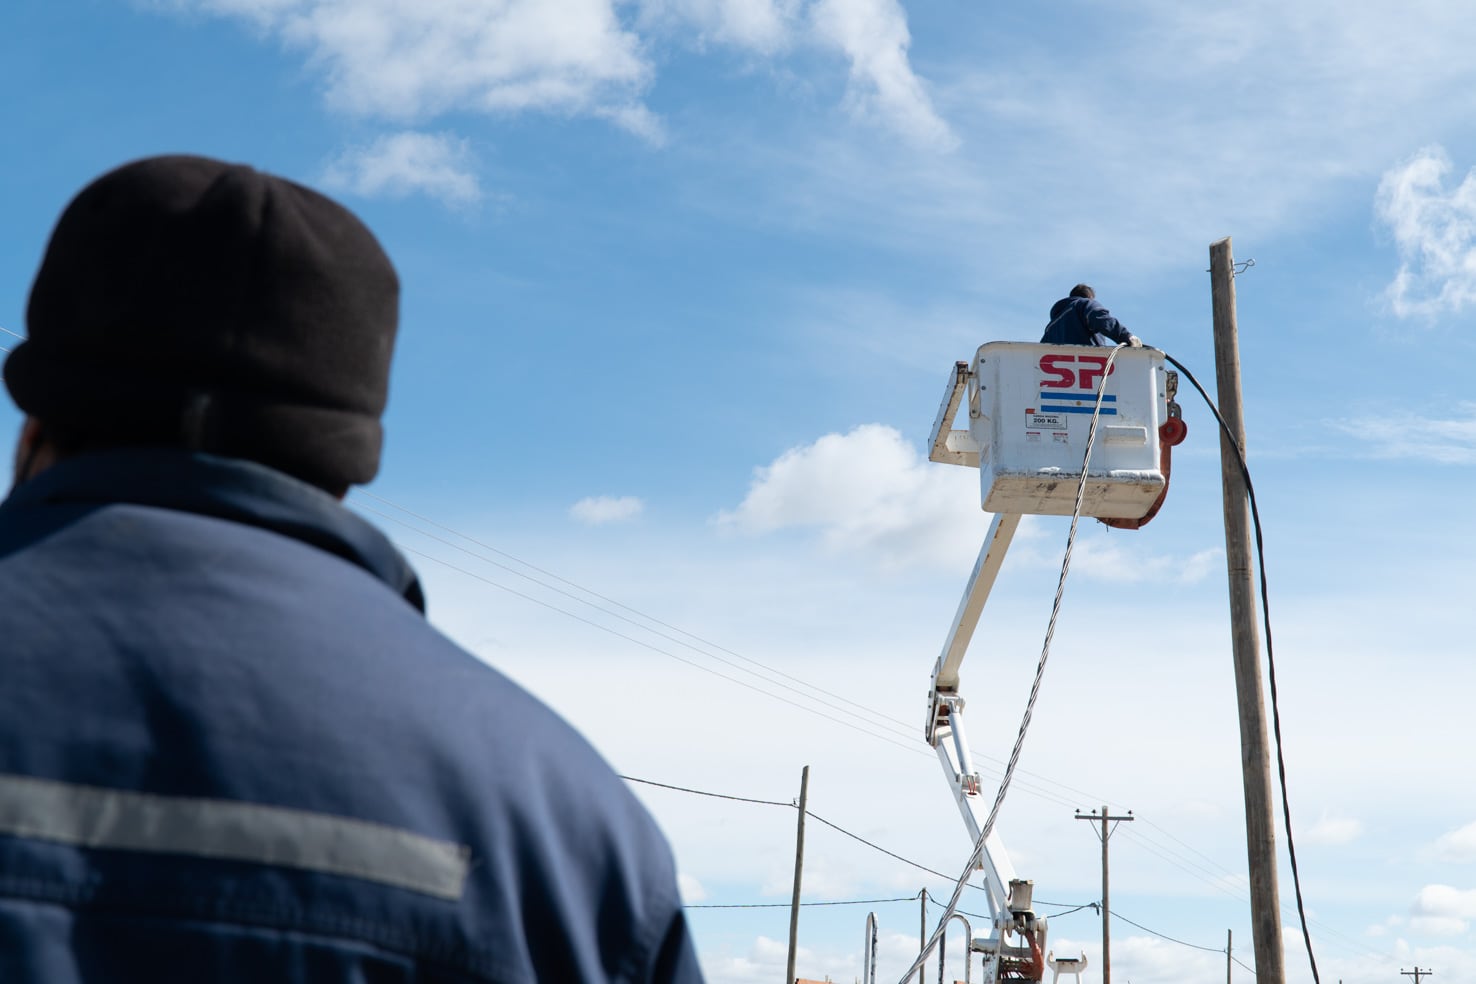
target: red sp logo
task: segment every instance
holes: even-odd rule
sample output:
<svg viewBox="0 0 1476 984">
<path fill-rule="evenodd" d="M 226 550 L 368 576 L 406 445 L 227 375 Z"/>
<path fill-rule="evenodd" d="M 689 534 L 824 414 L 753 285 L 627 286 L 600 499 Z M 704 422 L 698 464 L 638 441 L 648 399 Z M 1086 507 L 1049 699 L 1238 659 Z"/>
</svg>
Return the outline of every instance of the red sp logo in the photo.
<svg viewBox="0 0 1476 984">
<path fill-rule="evenodd" d="M 1043 388 L 1094 390 L 1108 360 L 1106 356 L 1064 354 L 1048 354 L 1040 358 L 1039 367 L 1046 377 L 1040 382 Z M 1108 373 L 1115 372 L 1115 364 Z"/>
</svg>

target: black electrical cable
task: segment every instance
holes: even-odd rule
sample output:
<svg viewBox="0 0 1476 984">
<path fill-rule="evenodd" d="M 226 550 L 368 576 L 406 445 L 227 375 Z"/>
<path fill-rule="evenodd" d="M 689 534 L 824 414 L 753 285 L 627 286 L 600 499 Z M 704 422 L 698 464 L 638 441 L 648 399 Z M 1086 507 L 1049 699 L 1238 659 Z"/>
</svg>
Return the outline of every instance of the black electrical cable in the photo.
<svg viewBox="0 0 1476 984">
<path fill-rule="evenodd" d="M 927 754 L 914 743 L 905 743 L 897 739 L 836 717 L 713 669 L 706 665 L 562 608 L 427 553 L 404 544 L 397 544 L 403 552 L 416 555 L 441 566 L 558 613 L 719 678 L 724 679 L 764 696 L 780 701 L 814 716 L 822 718 L 911 752 Z"/>
<path fill-rule="evenodd" d="M 1117 912 L 1112 912 L 1111 916 L 1167 941 L 1190 948 L 1207 952 L 1224 953 L 1221 949 L 1203 946 L 1187 942 L 1152 929 L 1125 917 Z M 1068 908 L 1062 912 L 1052 914 L 1050 918 L 1054 920 L 1090 908 L 1100 914 L 1100 902 L 1095 901 Z M 988 920 L 989 916 L 960 909 L 954 910 L 968 917 Z M 944 904 L 930 897 L 926 901 L 939 908 L 945 908 Z M 1039 902 L 1035 904 L 1061 905 L 1057 903 L 1044 903 Z"/>
<path fill-rule="evenodd" d="M 799 903 L 800 907 L 844 906 L 916 901 L 917 895 L 904 897 L 848 900 L 803 902 Z M 684 904 L 683 909 L 758 909 L 779 908 L 790 909 L 793 905 L 788 902 L 778 903 L 716 904 Z"/>
<path fill-rule="evenodd" d="M 541 574 L 657 624 L 689 637 L 706 646 L 727 653 L 765 670 L 802 684 L 808 689 L 825 694 L 858 708 L 877 719 L 876 723 L 883 721 L 901 724 L 901 720 L 833 693 L 785 672 L 709 641 L 599 593 L 484 542 L 412 510 L 403 505 L 364 489 L 354 489 L 355 496 L 367 496 L 430 525 L 467 541 L 482 549 L 506 558 Z M 608 632 L 628 641 L 632 641 L 661 655 L 666 655 L 739 685 L 765 696 L 770 696 L 796 707 L 801 706 L 783 697 L 769 692 L 705 666 L 689 661 L 666 650 L 560 608 L 516 591 L 496 582 L 472 573 L 423 552 L 401 545 L 402 549 L 449 568 L 454 571 L 482 581 L 490 586 L 500 588 L 519 597 L 547 607 L 554 611 Z M 427 536 L 481 560 L 485 560 L 520 576 L 531 580 L 543 587 L 552 587 L 545 583 L 465 548 L 429 534 L 417 526 L 374 509 L 368 509 L 357 503 L 363 511 L 386 518 L 418 534 Z M 1014 785 L 1033 795 L 1065 805 L 1069 805 L 1080 800 L 1072 800 L 1021 780 L 1018 776 L 1034 774 L 1020 768 L 1014 781 Z M 1192 866 L 1201 870 L 1196 871 L 1170 856 L 1150 847 L 1149 850 L 1191 874 L 1213 884 L 1221 891 L 1229 891 L 1217 883 L 1218 876 L 1212 872 L 1208 872 L 1199 865 Z M 838 720 L 822 713 L 822 717 L 835 723 L 839 723 L 901 747 L 908 747 L 890 739 L 887 735 L 872 731 L 867 731 L 856 725 Z M 1207 857 L 1144 817 L 1140 817 L 1160 832 L 1202 857 Z M 1035 776 L 1050 785 L 1080 793 L 1081 791 L 1043 776 Z M 682 641 L 684 646 L 703 656 L 713 656 L 707 650 Z M 1003 762 L 974 749 L 976 762 L 981 758 L 993 761 Z M 1096 794 L 1082 793 L 1089 799 L 1103 799 Z M 918 754 L 927 755 L 921 747 L 911 746 Z M 822 706 L 831 707 L 841 711 L 829 702 L 821 701 Z M 597 611 L 613 614 L 600 606 L 594 605 Z M 765 682 L 777 682 L 758 675 Z M 923 870 L 935 874 L 933 870 L 918 866 Z M 561 591 L 559 592 L 573 598 L 577 597 Z M 592 604 L 580 599 L 583 604 Z M 853 714 L 859 720 L 866 720 Z M 981 770 L 988 774 L 990 770 Z"/>
<path fill-rule="evenodd" d="M 622 774 L 619 778 L 632 782 L 713 798 L 763 805 L 786 807 L 794 807 L 793 803 L 752 798 L 706 791 L 652 781 Z"/>
<path fill-rule="evenodd" d="M 1088 908 L 1095 908 L 1101 903 L 1095 902 L 1085 903 L 1073 906 L 1067 906 L 1061 903 L 1052 903 L 1035 900 L 1034 905 L 1046 905 L 1062 907 L 1065 911 L 1050 914 L 1050 919 L 1055 919 L 1073 914 Z M 956 911 L 970 917 L 988 920 L 989 916 L 957 908 Z M 944 904 L 929 896 L 928 901 L 931 904 L 940 908 L 946 908 Z"/>
<path fill-rule="evenodd" d="M 361 510 L 389 521 L 406 527 L 425 537 L 482 561 L 569 599 L 577 603 L 589 606 L 605 615 L 617 619 L 660 638 L 676 644 L 757 678 L 766 684 L 786 690 L 844 714 L 856 716 L 853 712 L 849 712 L 831 702 L 815 697 L 813 693 L 818 688 L 792 686 L 723 657 L 712 651 L 702 648 L 675 636 L 652 628 L 634 618 L 629 617 L 611 609 L 594 603 L 580 597 L 576 594 L 540 580 L 509 565 L 499 562 L 460 545 L 452 541 L 423 530 L 380 510 L 368 506 L 357 502 L 357 507 Z M 902 737 L 911 738 L 910 730 L 891 726 L 880 722 L 867 722 L 874 724 L 878 724 L 887 731 Z M 767 672 L 774 673 L 794 679 L 788 675 L 735 653 L 738 658 L 762 667 Z M 632 637 L 609 629 L 599 623 L 588 620 L 583 620 L 588 624 L 610 631 L 614 634 L 635 641 Z M 654 651 L 669 655 L 665 650 L 643 643 L 638 643 Z M 538 571 L 548 577 L 563 581 L 558 576 L 534 567 Z M 849 704 L 867 710 L 855 702 L 847 700 L 836 695 L 831 695 Z M 496 550 L 473 540 L 472 542 L 486 550 Z M 626 608 L 618 602 L 610 600 L 610 604 Z M 712 649 L 722 648 L 710 643 L 705 643 Z M 881 717 L 885 716 L 868 710 L 867 713 Z M 423 522 L 439 525 L 430 520 L 421 518 Z M 558 612 L 565 612 L 565 610 L 550 605 Z M 904 723 L 887 717 L 898 725 Z M 643 615 L 641 617 L 651 621 L 657 621 Z M 675 632 L 683 631 L 672 627 Z M 382 497 L 375 496 L 383 501 Z"/>
<path fill-rule="evenodd" d="M 897 854 L 861 837 L 806 809 L 806 815 L 815 820 L 879 852 L 918 869 L 943 879 L 951 881 L 952 877 L 940 871 L 925 866 Z"/>
<path fill-rule="evenodd" d="M 1235 448 L 1237 460 L 1245 483 L 1252 516 L 1256 545 L 1263 621 L 1265 626 L 1269 686 L 1279 783 L 1281 792 L 1290 866 L 1293 876 L 1297 910 L 1314 983 L 1320 982 L 1305 911 L 1293 837 L 1280 723 L 1266 572 L 1263 535 L 1256 499 L 1247 462 L 1235 435 L 1204 388 L 1182 363 L 1165 353 L 1165 359 L 1183 373 L 1205 401 L 1231 446 Z"/>
<path fill-rule="evenodd" d="M 1151 929 L 1124 916 L 1117 912 L 1113 911 L 1111 916 L 1167 941 L 1190 948 L 1202 951 L 1216 953 L 1224 953 L 1223 949 L 1203 946 L 1186 942 Z"/>
<path fill-rule="evenodd" d="M 931 868 L 887 849 L 807 809 L 806 816 L 872 849 L 919 870 L 951 882 L 952 877 L 936 869 Z M 711 798 L 762 805 L 796 808 L 796 803 L 761 799 L 718 793 L 654 781 L 626 775 L 618 776 L 627 781 Z M 971 884 L 967 886 L 983 892 L 979 886 Z M 1059 904 L 1042 902 L 1047 905 Z"/>
<path fill-rule="evenodd" d="M 1084 903 L 1050 915 L 1050 919 L 1058 919 L 1089 908 L 1095 908 L 1098 903 Z M 1045 904 L 1049 905 L 1054 903 L 1046 903 L 1038 902 L 1035 904 Z"/>
</svg>

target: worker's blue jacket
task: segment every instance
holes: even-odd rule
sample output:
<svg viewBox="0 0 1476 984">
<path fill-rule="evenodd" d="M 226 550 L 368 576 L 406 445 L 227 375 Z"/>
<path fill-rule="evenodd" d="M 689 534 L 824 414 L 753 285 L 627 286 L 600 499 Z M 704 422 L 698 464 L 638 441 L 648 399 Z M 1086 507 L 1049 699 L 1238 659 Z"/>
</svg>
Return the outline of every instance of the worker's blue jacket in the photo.
<svg viewBox="0 0 1476 984">
<path fill-rule="evenodd" d="M 325 493 L 252 463 L 166 450 L 120 450 L 70 457 L 19 486 L 0 507 L 0 982 L 134 981 L 701 983 L 667 844 L 644 809 L 584 740 L 539 702 L 427 626 L 414 574 L 385 538 Z"/>
<path fill-rule="evenodd" d="M 1097 335 L 1105 336 L 1115 343 L 1127 344 L 1132 334 L 1100 303 L 1092 298 L 1068 297 L 1055 302 L 1050 311 L 1050 321 L 1041 339 L 1042 343 L 1059 344 L 1100 345 Z"/>
</svg>

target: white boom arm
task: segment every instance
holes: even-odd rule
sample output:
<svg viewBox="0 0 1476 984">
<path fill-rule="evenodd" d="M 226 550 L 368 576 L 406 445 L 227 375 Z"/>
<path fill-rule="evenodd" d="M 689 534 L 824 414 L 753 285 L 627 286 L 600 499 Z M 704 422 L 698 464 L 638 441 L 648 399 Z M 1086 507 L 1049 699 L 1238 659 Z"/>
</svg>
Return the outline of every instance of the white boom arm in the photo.
<svg viewBox="0 0 1476 984">
<path fill-rule="evenodd" d="M 973 766 L 963 720 L 964 699 L 959 695 L 960 667 L 1021 518 L 1021 514 L 995 514 L 932 673 L 925 737 L 937 754 L 973 844 L 977 843 L 993 804 L 983 796 L 980 778 Z M 970 949 L 986 954 L 986 982 L 995 983 L 1009 970 L 1013 979 L 1025 968 L 1024 980 L 1042 978 L 1046 923 L 1031 910 L 1032 882 L 1017 879 L 998 834 L 990 831 L 979 865 L 984 874 L 994 936 L 972 940 Z M 949 430 L 971 375 L 966 363 L 957 363 L 933 429 L 930 457 L 935 461 L 978 466 L 978 455 L 966 433 Z M 1024 936 L 1027 946 L 1007 946 L 1004 939 L 1012 932 Z"/>
<path fill-rule="evenodd" d="M 977 842 L 993 803 L 984 797 L 979 775 L 973 766 L 963 719 L 964 700 L 959 694 L 959 668 L 1021 516 L 1017 514 L 1002 514 L 995 517 L 975 565 L 933 673 L 925 737 L 935 749 L 972 841 Z M 991 832 L 981 863 L 986 879 L 992 914 L 996 917 L 1010 908 L 1010 888 L 1016 878 L 997 833 Z"/>
</svg>

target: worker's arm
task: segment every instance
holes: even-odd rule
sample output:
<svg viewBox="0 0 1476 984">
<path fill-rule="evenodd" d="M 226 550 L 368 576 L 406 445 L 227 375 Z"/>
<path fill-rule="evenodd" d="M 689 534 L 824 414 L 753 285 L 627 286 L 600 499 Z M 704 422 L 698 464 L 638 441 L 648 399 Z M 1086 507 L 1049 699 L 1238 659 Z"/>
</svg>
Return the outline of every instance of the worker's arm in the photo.
<svg viewBox="0 0 1476 984">
<path fill-rule="evenodd" d="M 1083 314 L 1089 338 L 1096 334 L 1100 334 L 1119 344 L 1131 344 L 1134 335 L 1124 326 L 1101 304 L 1092 298 L 1084 305 Z"/>
</svg>

